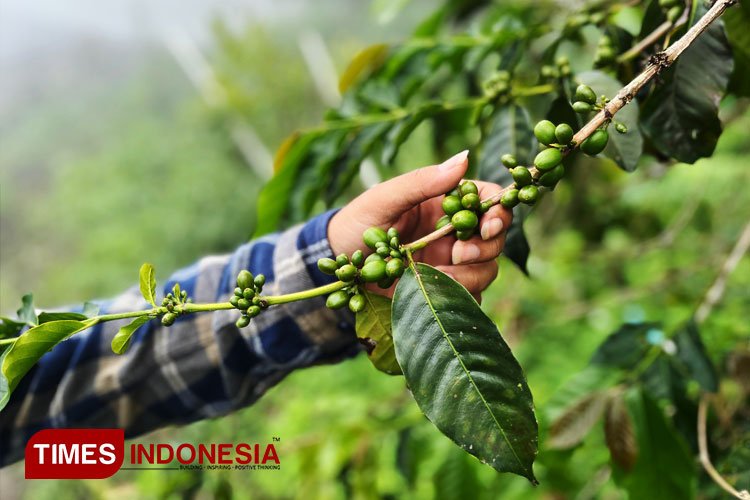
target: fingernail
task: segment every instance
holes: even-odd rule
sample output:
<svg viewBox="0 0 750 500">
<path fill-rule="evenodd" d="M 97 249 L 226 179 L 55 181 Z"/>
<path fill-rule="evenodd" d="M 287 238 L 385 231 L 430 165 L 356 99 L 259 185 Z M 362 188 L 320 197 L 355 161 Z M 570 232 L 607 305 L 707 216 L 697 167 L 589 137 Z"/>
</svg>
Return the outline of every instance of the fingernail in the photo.
<svg viewBox="0 0 750 500">
<path fill-rule="evenodd" d="M 439 165 L 439 171 L 446 171 L 451 169 L 461 164 L 465 161 L 469 153 L 468 149 L 461 152 L 446 160 Z"/>
<path fill-rule="evenodd" d="M 452 255 L 452 260 L 454 265 L 473 261 L 479 257 L 480 253 L 479 247 L 476 244 L 463 242 L 454 244 Z"/>
<path fill-rule="evenodd" d="M 483 240 L 487 240 L 492 238 L 498 235 L 502 231 L 503 227 L 503 221 L 498 218 L 494 218 L 483 224 L 480 232 Z"/>
</svg>

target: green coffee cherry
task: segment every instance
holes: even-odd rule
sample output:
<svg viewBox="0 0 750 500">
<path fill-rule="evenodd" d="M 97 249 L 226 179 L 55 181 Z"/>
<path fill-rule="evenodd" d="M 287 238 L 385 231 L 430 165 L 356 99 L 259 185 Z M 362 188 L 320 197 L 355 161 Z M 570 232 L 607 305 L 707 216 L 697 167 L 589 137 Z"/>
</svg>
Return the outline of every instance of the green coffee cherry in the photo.
<svg viewBox="0 0 750 500">
<path fill-rule="evenodd" d="M 246 288 L 243 292 L 243 298 L 249 300 L 253 299 L 252 298 L 255 294 L 255 290 L 250 288 Z"/>
<path fill-rule="evenodd" d="M 562 161 L 562 154 L 557 148 L 550 148 L 542 151 L 535 157 L 534 162 L 535 166 L 541 171 L 547 171 L 552 169 Z"/>
<path fill-rule="evenodd" d="M 575 112 L 581 114 L 590 112 L 592 110 L 592 106 L 588 103 L 581 101 L 577 101 L 573 103 L 572 107 Z"/>
<path fill-rule="evenodd" d="M 466 181 L 459 186 L 459 190 L 462 196 L 469 194 L 478 194 L 478 189 L 475 183 L 471 181 Z"/>
<path fill-rule="evenodd" d="M 382 289 L 387 289 L 391 287 L 395 281 L 395 278 L 391 278 L 391 277 L 386 276 L 377 282 L 377 286 Z"/>
<path fill-rule="evenodd" d="M 351 297 L 349 301 L 349 307 L 352 312 L 357 313 L 363 310 L 366 304 L 364 296 L 360 294 L 358 294 Z"/>
<path fill-rule="evenodd" d="M 361 277 L 363 281 L 368 282 L 377 282 L 385 276 L 386 272 L 386 265 L 385 261 L 381 260 L 375 260 L 365 264 L 361 271 Z"/>
<path fill-rule="evenodd" d="M 474 210 L 478 210 L 481 205 L 481 201 L 478 196 L 478 194 L 470 193 L 463 196 L 461 200 L 462 206 L 466 209 Z"/>
<path fill-rule="evenodd" d="M 516 189 L 512 189 L 503 194 L 500 201 L 501 205 L 506 208 L 512 208 L 516 206 L 519 202 L 518 195 L 520 191 Z"/>
<path fill-rule="evenodd" d="M 460 198 L 457 196 L 449 195 L 451 196 L 446 196 L 442 202 L 442 208 L 444 213 L 451 216 L 460 210 L 461 210 L 462 206 Z"/>
<path fill-rule="evenodd" d="M 486 213 L 493 205 L 494 204 L 490 201 L 486 201 L 481 203 L 480 210 L 482 213 Z"/>
<path fill-rule="evenodd" d="M 446 215 L 445 215 L 438 219 L 436 223 L 435 228 L 437 230 L 450 223 L 450 216 Z"/>
<path fill-rule="evenodd" d="M 388 247 L 388 243 L 386 242 L 380 241 L 376 243 L 375 248 L 376 250 L 382 247 Z"/>
<path fill-rule="evenodd" d="M 608 141 L 608 135 L 606 131 L 602 129 L 598 129 L 588 138 L 581 143 L 581 150 L 588 155 L 595 156 L 604 150 Z"/>
<path fill-rule="evenodd" d="M 597 63 L 602 64 L 608 63 L 614 59 L 616 54 L 615 55 L 614 49 L 610 46 L 600 46 L 597 51 L 595 58 Z"/>
<path fill-rule="evenodd" d="M 326 301 L 326 306 L 332 309 L 339 309 L 347 305 L 349 301 L 349 294 L 343 290 L 339 290 L 329 295 Z"/>
<path fill-rule="evenodd" d="M 402 260 L 398 258 L 394 258 L 389 261 L 386 265 L 386 273 L 388 277 L 395 278 L 399 278 L 403 273 L 405 268 L 404 264 Z"/>
<path fill-rule="evenodd" d="M 261 310 L 260 306 L 254 305 L 249 307 L 247 311 L 247 315 L 252 318 L 255 317 L 260 314 Z"/>
<path fill-rule="evenodd" d="M 474 230 L 472 229 L 468 229 L 470 230 L 462 230 L 456 231 L 456 236 L 458 240 L 465 241 L 471 239 L 474 234 Z"/>
<path fill-rule="evenodd" d="M 517 162 L 516 157 L 510 154 L 505 154 L 501 156 L 501 160 L 502 164 L 507 168 L 512 168 L 516 166 Z"/>
<path fill-rule="evenodd" d="M 475 228 L 478 223 L 478 219 L 477 215 L 473 212 L 469 210 L 461 210 L 452 216 L 451 221 L 453 225 L 456 230 L 471 230 Z"/>
<path fill-rule="evenodd" d="M 606 18 L 606 14 L 603 12 L 595 12 L 597 13 L 592 13 L 590 16 L 590 20 L 592 24 L 599 24 L 603 22 Z"/>
<path fill-rule="evenodd" d="M 534 134 L 539 142 L 545 145 L 552 144 L 555 140 L 555 125 L 551 121 L 547 120 L 542 120 L 535 125 L 534 130 Z"/>
<path fill-rule="evenodd" d="M 366 245 L 373 250 L 377 247 L 375 245 L 378 241 L 387 242 L 387 236 L 386 232 L 382 229 L 378 227 L 371 227 L 366 230 L 363 234 L 363 240 Z"/>
<path fill-rule="evenodd" d="M 254 282 L 256 289 L 261 289 L 264 285 L 266 280 L 264 274 L 260 274 L 255 277 Z"/>
<path fill-rule="evenodd" d="M 394 237 L 397 238 L 398 238 L 399 234 L 395 227 L 390 227 L 387 232 L 387 237 L 392 240 Z"/>
<path fill-rule="evenodd" d="M 254 277 L 250 272 L 246 270 L 242 270 L 238 275 L 237 280 L 237 284 L 239 288 L 243 290 L 246 288 L 250 288 L 254 287 Z"/>
<path fill-rule="evenodd" d="M 250 322 L 251 321 L 249 317 L 243 315 L 237 320 L 236 325 L 239 328 L 243 328 L 248 326 Z"/>
<path fill-rule="evenodd" d="M 581 101 L 590 104 L 595 104 L 597 99 L 596 94 L 590 86 L 584 84 L 580 84 L 576 89 L 575 94 L 575 101 Z"/>
<path fill-rule="evenodd" d="M 238 297 L 242 297 L 243 295 L 243 291 L 241 288 L 237 287 L 236 287 L 234 291 L 234 295 Z M 169 301 L 169 299 L 165 299 L 168 301 Z"/>
<path fill-rule="evenodd" d="M 360 250 L 355 250 L 357 251 L 353 252 L 351 258 L 352 264 L 358 268 L 362 267 L 363 264 L 365 259 L 364 260 L 364 255 L 362 251 Z"/>
<path fill-rule="evenodd" d="M 394 249 L 390 252 L 390 256 L 393 258 L 402 258 L 402 255 L 400 251 Z"/>
<path fill-rule="evenodd" d="M 673 23 L 677 21 L 683 12 L 684 8 L 684 5 L 677 5 L 670 8 L 667 13 L 667 20 Z"/>
<path fill-rule="evenodd" d="M 543 65 L 540 70 L 541 72 L 542 77 L 547 78 L 555 78 L 559 77 L 559 73 L 557 69 L 555 67 L 547 65 Z"/>
<path fill-rule="evenodd" d="M 522 187 L 528 185 L 532 183 L 532 176 L 530 171 L 526 167 L 520 166 L 511 170 L 512 177 L 518 187 Z"/>
<path fill-rule="evenodd" d="M 177 314 L 173 313 L 167 313 L 162 317 L 161 321 L 164 326 L 171 326 L 175 321 L 177 317 Z"/>
<path fill-rule="evenodd" d="M 555 132 L 555 136 L 559 144 L 567 145 L 573 140 L 574 132 L 571 126 L 565 123 L 561 123 L 556 127 Z"/>
<path fill-rule="evenodd" d="M 539 184 L 543 186 L 550 187 L 554 186 L 564 175 L 566 173 L 562 164 L 558 164 L 555 168 L 543 174 L 539 179 Z"/>
<path fill-rule="evenodd" d="M 257 295 L 252 298 L 251 302 L 253 305 L 257 305 L 260 304 L 261 300 L 261 298 Z"/>
<path fill-rule="evenodd" d="M 239 299 L 237 296 L 234 296 L 229 299 L 229 301 L 234 308 L 238 307 L 238 303 Z"/>
<path fill-rule="evenodd" d="M 615 124 L 615 128 L 617 132 L 623 134 L 627 133 L 627 126 L 623 123 L 619 123 L 619 122 Z"/>
<path fill-rule="evenodd" d="M 319 270 L 325 274 L 329 275 L 333 275 L 338 268 L 337 262 L 332 259 L 328 258 L 322 258 L 318 260 L 318 266 Z"/>
<path fill-rule="evenodd" d="M 400 246 L 400 241 L 398 237 L 399 236 L 395 236 L 391 238 L 390 243 L 390 247 L 394 249 L 398 249 Z"/>
<path fill-rule="evenodd" d="M 390 254 L 391 249 L 387 246 L 382 246 L 377 248 L 376 253 L 382 257 L 387 258 Z"/>
<path fill-rule="evenodd" d="M 382 261 L 385 259 L 376 253 L 370 255 L 365 259 L 364 264 L 365 265 L 373 261 Z"/>
<path fill-rule="evenodd" d="M 339 268 L 345 265 L 349 264 L 349 259 L 347 255 L 343 253 L 336 257 L 336 263 Z"/>
<path fill-rule="evenodd" d="M 348 282 L 353 281 L 357 274 L 357 268 L 351 264 L 347 264 L 339 268 L 337 272 L 337 276 L 340 280 L 344 282 Z"/>
<path fill-rule="evenodd" d="M 246 310 L 250 305 L 250 301 L 246 299 L 243 298 L 238 300 L 237 308 L 241 310 Z"/>
<path fill-rule="evenodd" d="M 538 197 L 538 188 L 533 185 L 529 185 L 531 186 L 526 186 L 519 190 L 518 196 L 518 200 L 526 204 L 531 205 L 535 203 Z"/>
</svg>

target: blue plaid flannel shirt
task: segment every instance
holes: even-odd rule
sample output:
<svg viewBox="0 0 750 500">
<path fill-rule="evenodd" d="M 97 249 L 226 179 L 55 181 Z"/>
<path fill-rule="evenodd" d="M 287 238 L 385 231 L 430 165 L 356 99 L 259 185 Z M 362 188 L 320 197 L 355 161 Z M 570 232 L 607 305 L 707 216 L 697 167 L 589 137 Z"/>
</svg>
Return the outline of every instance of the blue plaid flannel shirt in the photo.
<svg viewBox="0 0 750 500">
<path fill-rule="evenodd" d="M 111 340 L 126 320 L 103 323 L 76 335 L 56 346 L 23 379 L 0 414 L 0 467 L 22 458 L 26 442 L 37 431 L 47 428 L 124 428 L 128 438 L 171 424 L 183 424 L 228 413 L 251 404 L 293 370 L 317 364 L 336 362 L 361 351 L 354 332 L 354 316 L 348 309 L 333 311 L 325 307 L 325 296 L 312 299 L 271 307 L 252 321 L 249 327 L 240 330 L 234 325 L 240 312 L 231 310 L 185 315 L 167 329 L 154 319 L 136 332 L 125 355 L 115 355 L 110 348 Z M 237 273 L 244 268 L 267 277 L 264 293 L 276 295 L 289 293 L 327 284 L 336 279 L 317 270 L 317 259 L 333 256 L 327 238 L 327 225 L 334 211 L 330 211 L 286 231 L 263 237 L 241 246 L 233 254 L 206 257 L 189 267 L 175 272 L 163 286 L 165 294 L 177 283 L 197 302 L 227 301 L 233 293 Z M 101 305 L 102 312 L 114 313 L 148 308 L 136 286 L 118 297 Z"/>
</svg>

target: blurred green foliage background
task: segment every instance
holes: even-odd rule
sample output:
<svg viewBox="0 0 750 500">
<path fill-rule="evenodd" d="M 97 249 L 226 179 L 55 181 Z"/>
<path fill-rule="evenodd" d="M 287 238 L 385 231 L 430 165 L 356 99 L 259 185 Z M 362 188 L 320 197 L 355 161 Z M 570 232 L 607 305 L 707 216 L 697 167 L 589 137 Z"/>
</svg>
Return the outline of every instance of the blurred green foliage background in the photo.
<svg viewBox="0 0 750 500">
<path fill-rule="evenodd" d="M 13 312 L 22 293 L 33 290 L 40 307 L 58 306 L 115 294 L 134 283 L 140 263 L 150 260 L 162 277 L 208 253 L 229 252 L 253 231 L 255 199 L 261 184 L 231 138 L 231 126 L 239 120 L 251 125 L 262 142 L 274 150 L 291 130 L 317 123 L 325 107 L 298 47 L 296 35 L 301 26 L 321 32 L 339 72 L 358 49 L 372 42 L 401 37 L 429 10 L 430 2 L 415 2 L 390 23 L 386 2 L 376 2 L 367 15 L 356 16 L 363 6 L 334 2 L 281 19 L 242 21 L 237 27 L 215 20 L 207 57 L 227 98 L 218 105 L 208 105 L 166 48 L 150 44 L 126 51 L 90 48 L 66 61 L 78 65 L 75 77 L 56 85 L 37 82 L 33 93 L 3 103 L 0 118 L 0 257 L 0 311 Z M 692 165 L 667 166 L 647 157 L 637 172 L 629 175 L 604 160 L 589 159 L 539 204 L 525 226 L 532 250 L 529 279 L 503 258 L 499 278 L 485 294 L 483 308 L 491 315 L 523 365 L 538 408 L 543 438 L 546 428 L 544 405 L 564 380 L 581 370 L 602 340 L 624 322 L 658 321 L 668 332 L 687 320 L 701 301 L 750 216 L 750 115 L 735 116 L 742 103 L 724 102 L 722 116 L 731 119 L 714 156 Z M 279 436 L 282 471 L 123 471 L 104 481 L 23 481 L 22 463 L 0 470 L 0 491 L 12 498 L 156 498 L 381 498 L 626 499 L 610 479 L 609 460 L 601 432 L 593 432 L 581 447 L 565 452 L 541 449 L 535 470 L 542 486 L 534 488 L 522 478 L 498 474 L 457 448 L 422 417 L 400 377 L 385 377 L 362 356 L 335 366 L 316 367 L 293 374 L 252 407 L 223 418 L 155 432 L 138 442 L 267 442 Z M 729 279 L 726 292 L 700 331 L 716 365 L 725 365 L 724 353 L 741 345 L 749 349 L 750 260 L 746 255 Z M 436 160 L 424 124 L 404 146 L 392 175 Z M 98 75 L 98 64 L 82 65 L 81 60 L 105 62 L 114 56 L 121 57 L 118 70 Z"/>
</svg>

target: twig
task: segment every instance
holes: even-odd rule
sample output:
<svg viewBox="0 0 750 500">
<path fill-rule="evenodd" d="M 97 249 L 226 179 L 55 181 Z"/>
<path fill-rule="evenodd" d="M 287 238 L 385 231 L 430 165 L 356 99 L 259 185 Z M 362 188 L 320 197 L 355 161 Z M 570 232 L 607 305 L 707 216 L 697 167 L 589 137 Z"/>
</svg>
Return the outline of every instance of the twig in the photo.
<svg viewBox="0 0 750 500">
<path fill-rule="evenodd" d="M 561 153 L 566 156 L 571 152 L 603 124 L 611 119 L 619 110 L 632 101 L 637 92 L 663 70 L 667 69 L 695 40 L 701 34 L 728 8 L 737 3 L 738 0 L 722 0 L 716 2 L 701 19 L 686 32 L 683 36 L 667 49 L 652 56 L 650 63 L 639 75 L 619 91 L 610 102 L 574 135 L 572 146 Z M 450 223 L 441 228 L 403 247 L 416 250 L 452 232 L 454 228 Z M 484 201 L 498 204 L 504 193 L 513 188 L 512 183 Z M 536 174 L 536 168 L 531 168 L 532 174 Z"/>
<path fill-rule="evenodd" d="M 718 472 L 711 463 L 707 444 L 706 421 L 708 402 L 710 395 L 704 394 L 700 402 L 698 410 L 697 428 L 698 432 L 699 455 L 700 461 L 703 467 L 715 483 L 719 485 L 724 490 L 740 500 L 750 500 L 750 493 L 746 490 L 738 491 L 727 482 Z"/>
<path fill-rule="evenodd" d="M 670 30 L 674 24 L 670 21 L 665 21 L 647 36 L 638 43 L 625 52 L 618 56 L 617 61 L 619 64 L 630 60 L 636 57 L 646 48 L 655 42 Z"/>
<path fill-rule="evenodd" d="M 727 259 L 724 263 L 718 276 L 713 284 L 709 289 L 706 294 L 703 301 L 696 311 L 694 318 L 697 323 L 702 323 L 708 316 L 714 307 L 720 300 L 726 288 L 728 279 L 745 253 L 750 249 L 750 222 L 748 222 Z"/>
</svg>

